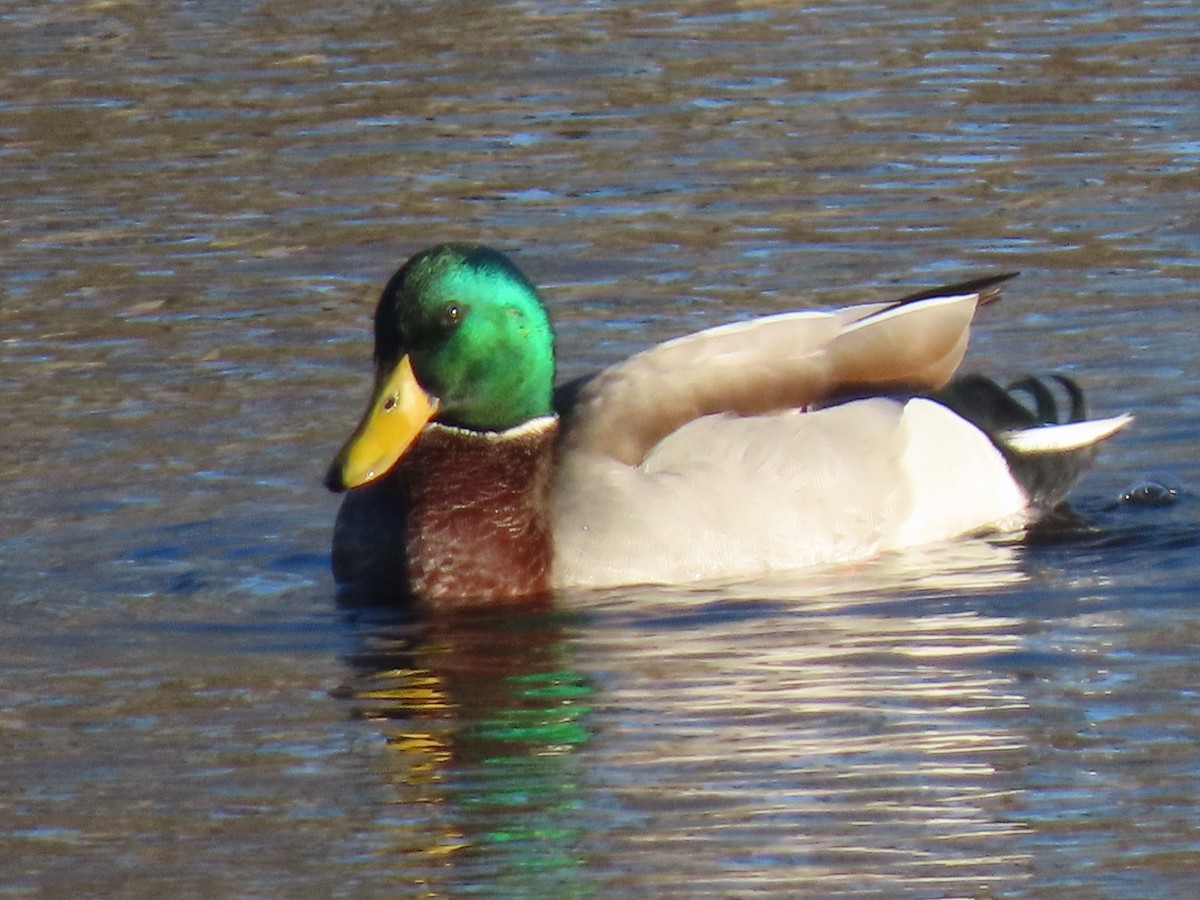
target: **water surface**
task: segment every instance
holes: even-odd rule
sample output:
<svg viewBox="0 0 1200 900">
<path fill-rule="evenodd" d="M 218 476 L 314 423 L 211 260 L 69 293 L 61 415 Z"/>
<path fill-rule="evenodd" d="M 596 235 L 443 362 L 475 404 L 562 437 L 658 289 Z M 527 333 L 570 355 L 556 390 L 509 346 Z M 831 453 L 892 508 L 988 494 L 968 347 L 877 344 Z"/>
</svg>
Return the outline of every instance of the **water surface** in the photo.
<svg viewBox="0 0 1200 900">
<path fill-rule="evenodd" d="M 813 4 L 733 3 L 150 3 L 9 2 L 0 12 L 7 54 L 0 66 L 0 480 L 0 881 L 11 896 L 894 896 L 1179 897 L 1194 889 L 1200 862 L 1196 475 L 1200 252 L 1200 16 L 1190 3 Z M 416 623 L 338 611 L 327 563 L 335 500 L 318 486 L 325 466 L 366 400 L 370 314 L 381 283 L 410 252 L 449 239 L 483 240 L 508 250 L 546 291 L 566 378 L 681 332 L 753 314 L 870 299 L 985 272 L 1021 269 L 1004 302 L 980 315 L 969 364 L 1007 376 L 1058 369 L 1082 381 L 1100 414 L 1137 413 L 1076 494 L 1094 532 L 1032 545 L 967 541 L 876 563 L 745 584 L 559 597 L 552 609 Z M 1151 507 L 1114 502 L 1147 475 L 1178 488 L 1173 504 Z"/>
</svg>

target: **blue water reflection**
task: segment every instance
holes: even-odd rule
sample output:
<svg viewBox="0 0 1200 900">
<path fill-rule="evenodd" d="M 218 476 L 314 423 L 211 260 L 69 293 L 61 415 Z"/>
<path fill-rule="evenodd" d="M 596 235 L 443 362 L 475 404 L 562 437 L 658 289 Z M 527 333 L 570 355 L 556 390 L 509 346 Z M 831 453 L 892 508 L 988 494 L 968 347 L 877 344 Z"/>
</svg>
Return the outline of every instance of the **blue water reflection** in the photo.
<svg viewBox="0 0 1200 900">
<path fill-rule="evenodd" d="M 1190 896 L 1200 860 L 1197 567 L 1198 331 L 1196 8 L 1190 3 L 825 4 L 495 3 L 10 3 L 0 16 L 8 40 L 0 74 L 0 394 L 4 417 L 0 504 L 0 869 L 15 896 L 697 896 Z M 746 583 L 561 596 L 551 609 L 439 621 L 338 609 L 327 563 L 335 501 L 319 488 L 324 467 L 365 398 L 370 313 L 381 281 L 413 250 L 447 239 L 482 240 L 510 250 L 544 289 L 557 325 L 563 379 L 687 330 L 762 313 L 879 298 L 981 272 L 1022 269 L 1001 303 L 980 314 L 968 364 L 1006 376 L 1061 370 L 1085 384 L 1097 414 L 1136 413 L 1137 423 L 1109 446 L 1075 498 L 1085 523 L 1020 542 L 971 540 L 865 564 Z"/>
</svg>

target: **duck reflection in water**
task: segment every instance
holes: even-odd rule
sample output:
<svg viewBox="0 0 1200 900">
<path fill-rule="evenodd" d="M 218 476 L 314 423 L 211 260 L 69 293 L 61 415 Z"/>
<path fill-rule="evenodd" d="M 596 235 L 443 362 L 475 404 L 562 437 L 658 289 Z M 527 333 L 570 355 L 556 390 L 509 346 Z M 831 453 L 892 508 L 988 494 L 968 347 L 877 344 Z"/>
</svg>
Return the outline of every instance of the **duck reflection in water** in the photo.
<svg viewBox="0 0 1200 900">
<path fill-rule="evenodd" d="M 667 873 L 679 885 L 728 876 L 750 858 L 776 887 L 830 876 L 829 860 L 854 858 L 902 868 L 911 877 L 944 878 L 948 865 L 965 879 L 998 866 L 1019 875 L 1026 863 L 1017 845 L 1027 831 L 1024 761 L 1035 732 L 1053 717 L 1023 690 L 1023 672 L 1046 664 L 1037 635 L 1005 599 L 1022 578 L 1019 549 L 975 541 L 950 545 L 953 557 L 925 558 L 758 586 L 759 593 L 644 589 L 562 599 L 577 612 L 439 613 L 423 620 L 359 624 L 362 648 L 350 657 L 353 673 L 344 693 L 353 711 L 385 740 L 375 762 L 391 800 L 379 813 L 386 852 L 402 855 L 404 876 L 422 890 L 482 883 L 528 896 L 577 896 L 609 887 L 589 883 L 597 854 L 621 861 L 633 884 L 650 885 Z M 728 881 L 712 882 L 721 895 L 737 895 Z"/>
<path fill-rule="evenodd" d="M 534 607 L 501 617 L 469 613 L 400 620 L 375 617 L 372 624 L 359 624 L 362 648 L 348 658 L 354 674 L 342 690 L 357 715 L 377 728 L 387 745 L 381 761 L 396 804 L 387 815 L 392 852 L 418 855 L 436 868 L 439 859 L 460 871 L 447 884 L 461 883 L 463 872 L 486 862 L 489 869 L 520 874 L 519 882 L 527 888 L 531 872 L 559 887 L 577 876 L 578 860 L 573 850 L 584 824 L 577 792 L 581 781 L 576 751 L 590 740 L 588 717 L 593 690 L 587 679 L 571 667 L 570 617 Z M 547 896 L 560 894 L 557 886 Z"/>
</svg>

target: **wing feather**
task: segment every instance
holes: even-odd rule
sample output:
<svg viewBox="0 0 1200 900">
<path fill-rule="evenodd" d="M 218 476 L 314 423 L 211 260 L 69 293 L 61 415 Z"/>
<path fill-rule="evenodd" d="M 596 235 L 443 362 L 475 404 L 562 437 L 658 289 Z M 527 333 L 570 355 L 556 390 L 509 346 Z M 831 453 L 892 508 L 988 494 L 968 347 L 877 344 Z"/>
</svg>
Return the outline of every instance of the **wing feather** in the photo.
<svg viewBox="0 0 1200 900">
<path fill-rule="evenodd" d="M 967 283 L 973 290 L 926 292 L 896 303 L 870 304 L 831 311 L 786 313 L 720 326 L 660 344 L 606 369 L 571 390 L 575 400 L 567 417 L 566 448 L 599 452 L 630 465 L 638 464 L 661 439 L 691 420 L 714 413 L 753 415 L 813 405 L 833 396 L 854 392 L 885 392 L 891 390 L 936 390 L 951 378 L 966 351 L 970 323 L 981 296 L 993 296 L 996 278 Z"/>
</svg>

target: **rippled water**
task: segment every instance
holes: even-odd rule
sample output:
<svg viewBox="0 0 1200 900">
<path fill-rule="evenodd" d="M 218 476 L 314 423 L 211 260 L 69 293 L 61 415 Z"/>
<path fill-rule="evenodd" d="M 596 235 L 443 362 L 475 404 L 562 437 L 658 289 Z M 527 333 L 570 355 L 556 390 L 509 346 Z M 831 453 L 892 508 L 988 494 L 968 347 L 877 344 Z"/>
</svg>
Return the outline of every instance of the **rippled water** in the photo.
<svg viewBox="0 0 1200 900">
<path fill-rule="evenodd" d="M 0 405 L 0 889 L 13 896 L 893 896 L 1183 897 L 1200 884 L 1200 640 L 1197 484 L 1200 216 L 1200 15 L 1191 3 L 830 4 L 137 2 L 0 3 Z M 967 542 L 866 565 L 750 584 L 568 596 L 521 615 L 410 622 L 338 612 L 327 568 L 334 499 L 319 487 L 320 474 L 366 398 L 369 317 L 380 284 L 409 252 L 443 239 L 483 240 L 510 250 L 545 291 L 559 330 L 564 377 L 680 332 L 755 313 L 869 299 L 982 271 L 1022 269 L 1003 303 L 982 313 L 970 363 L 1006 375 L 1057 368 L 1082 381 L 1098 413 L 1136 412 L 1137 427 L 1113 442 L 1077 495 L 1095 530 L 1020 546 Z M 1178 488 L 1168 506 L 1114 502 L 1147 475 Z"/>
</svg>

